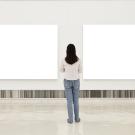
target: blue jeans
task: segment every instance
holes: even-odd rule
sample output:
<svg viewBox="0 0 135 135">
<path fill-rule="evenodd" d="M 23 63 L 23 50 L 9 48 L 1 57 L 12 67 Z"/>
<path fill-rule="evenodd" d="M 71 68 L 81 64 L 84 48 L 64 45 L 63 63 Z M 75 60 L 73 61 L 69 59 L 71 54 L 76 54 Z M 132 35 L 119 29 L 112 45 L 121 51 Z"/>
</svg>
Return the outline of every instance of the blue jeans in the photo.
<svg viewBox="0 0 135 135">
<path fill-rule="evenodd" d="M 74 110 L 75 120 L 78 120 L 79 118 L 79 95 L 80 83 L 80 79 L 74 80 L 68 80 L 64 79 L 65 97 L 66 95 L 67 103 L 68 117 L 70 121 L 73 121 L 73 108 L 74 106 Z"/>
</svg>

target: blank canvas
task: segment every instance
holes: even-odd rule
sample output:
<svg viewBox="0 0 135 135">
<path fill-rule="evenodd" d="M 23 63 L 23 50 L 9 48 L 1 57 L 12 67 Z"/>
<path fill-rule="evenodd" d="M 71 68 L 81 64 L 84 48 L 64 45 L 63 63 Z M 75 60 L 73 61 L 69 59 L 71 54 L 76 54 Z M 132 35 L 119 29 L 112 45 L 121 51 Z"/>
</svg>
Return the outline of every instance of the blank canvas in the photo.
<svg viewBox="0 0 135 135">
<path fill-rule="evenodd" d="M 0 79 L 57 79 L 57 26 L 55 25 L 0 25 Z"/>
<path fill-rule="evenodd" d="M 84 25 L 83 28 L 83 79 L 135 79 L 135 25 Z"/>
</svg>

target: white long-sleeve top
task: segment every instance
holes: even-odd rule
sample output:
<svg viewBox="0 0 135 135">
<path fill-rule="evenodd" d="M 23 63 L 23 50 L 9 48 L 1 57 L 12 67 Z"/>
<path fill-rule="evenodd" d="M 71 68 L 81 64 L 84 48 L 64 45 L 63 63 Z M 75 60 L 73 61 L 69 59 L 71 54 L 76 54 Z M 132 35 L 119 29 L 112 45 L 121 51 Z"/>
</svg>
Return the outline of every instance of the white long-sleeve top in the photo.
<svg viewBox="0 0 135 135">
<path fill-rule="evenodd" d="M 82 73 L 82 63 L 80 59 L 76 62 L 73 64 L 72 65 L 67 63 L 65 60 L 65 59 L 66 58 L 62 59 L 60 67 L 60 72 L 62 72 L 64 76 L 63 75 L 64 79 L 71 80 L 76 80 L 80 78 L 79 74 Z"/>
</svg>

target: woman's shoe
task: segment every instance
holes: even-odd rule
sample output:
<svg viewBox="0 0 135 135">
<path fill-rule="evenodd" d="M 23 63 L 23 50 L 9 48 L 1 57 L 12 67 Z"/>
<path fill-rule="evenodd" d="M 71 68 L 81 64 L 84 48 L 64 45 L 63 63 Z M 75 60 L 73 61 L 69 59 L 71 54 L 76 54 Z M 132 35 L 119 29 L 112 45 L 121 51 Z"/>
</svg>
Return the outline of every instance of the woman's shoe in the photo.
<svg viewBox="0 0 135 135">
<path fill-rule="evenodd" d="M 80 118 L 76 119 L 75 118 L 75 122 L 80 122 Z"/>
<path fill-rule="evenodd" d="M 73 121 L 68 119 L 67 118 L 67 122 L 71 124 L 73 123 Z"/>
</svg>

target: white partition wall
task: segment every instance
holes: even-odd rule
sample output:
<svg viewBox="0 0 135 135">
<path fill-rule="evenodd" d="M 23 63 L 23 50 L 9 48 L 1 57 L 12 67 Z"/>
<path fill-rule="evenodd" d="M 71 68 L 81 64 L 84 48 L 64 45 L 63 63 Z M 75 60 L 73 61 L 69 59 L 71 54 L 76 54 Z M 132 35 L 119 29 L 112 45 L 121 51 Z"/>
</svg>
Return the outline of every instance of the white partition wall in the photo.
<svg viewBox="0 0 135 135">
<path fill-rule="evenodd" d="M 0 79 L 57 79 L 57 30 L 57 26 L 55 25 L 0 25 Z"/>
<path fill-rule="evenodd" d="M 135 56 L 135 52 L 134 54 L 135 48 L 135 25 L 84 25 L 83 28 L 83 62 L 84 66 L 83 78 L 86 79 L 135 79 L 135 61 L 134 63 Z"/>
</svg>

